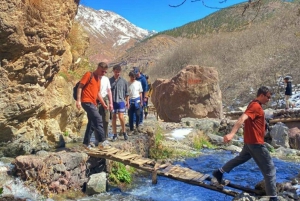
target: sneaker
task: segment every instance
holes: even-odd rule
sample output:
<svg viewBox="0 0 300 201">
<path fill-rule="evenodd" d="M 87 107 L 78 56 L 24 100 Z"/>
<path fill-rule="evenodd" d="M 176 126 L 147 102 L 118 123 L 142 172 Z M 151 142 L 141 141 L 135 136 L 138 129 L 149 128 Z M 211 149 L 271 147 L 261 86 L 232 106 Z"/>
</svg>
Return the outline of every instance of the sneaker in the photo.
<svg viewBox="0 0 300 201">
<path fill-rule="evenodd" d="M 129 127 L 129 123 L 126 123 L 125 126 L 128 127 Z"/>
<path fill-rule="evenodd" d="M 125 132 L 123 133 L 124 139 L 124 140 L 128 140 L 128 136 Z"/>
<path fill-rule="evenodd" d="M 91 145 L 82 144 L 84 145 L 81 145 L 85 148 L 83 149 L 90 150 L 91 149 Z"/>
<path fill-rule="evenodd" d="M 110 144 L 108 140 L 106 140 L 104 141 L 98 145 L 98 148 L 101 149 L 105 148 L 110 147 Z"/>
<path fill-rule="evenodd" d="M 94 143 L 92 142 L 90 142 L 89 147 L 96 147 Z"/>
<path fill-rule="evenodd" d="M 278 201 L 278 198 L 276 197 L 270 197 L 269 201 Z"/>
<path fill-rule="evenodd" d="M 223 183 L 222 182 L 223 176 L 223 172 L 222 174 L 218 168 L 217 170 L 213 171 L 212 175 L 216 178 L 219 184 Z"/>
<path fill-rule="evenodd" d="M 116 141 L 118 137 L 117 134 L 114 134 L 112 140 L 112 141 Z"/>
</svg>

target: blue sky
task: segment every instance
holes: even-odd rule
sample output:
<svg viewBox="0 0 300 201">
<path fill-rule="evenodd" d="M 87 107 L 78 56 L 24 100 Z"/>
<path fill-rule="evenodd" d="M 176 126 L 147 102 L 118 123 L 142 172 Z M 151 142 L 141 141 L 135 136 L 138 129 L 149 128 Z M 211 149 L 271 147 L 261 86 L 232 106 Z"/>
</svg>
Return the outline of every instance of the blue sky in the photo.
<svg viewBox="0 0 300 201">
<path fill-rule="evenodd" d="M 238 3 L 245 2 L 245 0 L 188 0 L 182 5 L 178 7 L 171 7 L 168 5 L 178 5 L 185 1 L 183 0 L 81 0 L 80 4 L 97 10 L 101 9 L 114 12 L 118 14 L 126 19 L 135 25 L 144 29 L 150 30 L 161 31 L 170 29 L 181 26 L 185 24 L 202 18 L 214 12 L 219 11 L 216 9 L 208 8 L 203 5 L 202 1 L 206 3 L 207 6 L 214 7 L 222 8 L 230 6 Z"/>
</svg>

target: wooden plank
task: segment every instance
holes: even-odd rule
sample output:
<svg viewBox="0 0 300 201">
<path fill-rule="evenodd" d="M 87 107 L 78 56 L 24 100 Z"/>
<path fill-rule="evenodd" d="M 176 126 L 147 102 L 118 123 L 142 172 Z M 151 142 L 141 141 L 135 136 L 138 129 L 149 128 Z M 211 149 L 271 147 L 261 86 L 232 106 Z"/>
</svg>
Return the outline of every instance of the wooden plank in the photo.
<svg viewBox="0 0 300 201">
<path fill-rule="evenodd" d="M 131 155 L 131 153 L 127 152 L 121 152 L 123 153 L 118 153 L 118 155 L 123 157 L 126 156 Z"/>
<path fill-rule="evenodd" d="M 300 121 L 300 120 L 299 116 L 298 118 L 285 118 L 275 119 L 271 119 L 270 118 L 269 123 L 273 123 L 284 122 L 282 123 L 287 122 L 291 122 Z"/>
<path fill-rule="evenodd" d="M 132 155 L 125 156 L 124 155 L 123 160 L 126 160 L 133 159 L 139 156 L 140 155 L 134 154 L 130 154 Z"/>
</svg>

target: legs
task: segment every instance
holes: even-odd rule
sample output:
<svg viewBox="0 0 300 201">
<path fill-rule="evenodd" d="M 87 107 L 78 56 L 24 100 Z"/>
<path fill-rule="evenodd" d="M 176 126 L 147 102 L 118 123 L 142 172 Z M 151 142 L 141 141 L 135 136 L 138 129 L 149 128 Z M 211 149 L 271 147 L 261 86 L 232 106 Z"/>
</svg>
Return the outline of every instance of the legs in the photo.
<svg viewBox="0 0 300 201">
<path fill-rule="evenodd" d="M 250 154 L 247 146 L 245 145 L 244 145 L 242 150 L 239 154 L 239 155 L 229 161 L 221 168 L 224 172 L 229 173 L 231 170 L 239 165 L 243 164 L 244 163 L 250 159 L 251 159 L 251 155 Z"/>
<path fill-rule="evenodd" d="M 99 113 L 97 107 L 91 103 L 82 103 L 82 106 L 83 108 L 87 113 L 88 122 L 84 138 L 84 142 L 82 142 L 86 145 L 89 145 L 91 134 L 91 127 L 93 127 L 95 135 L 96 141 L 97 141 L 95 145 L 96 145 L 96 147 L 99 142 L 103 142 L 105 139 L 103 127 L 102 118 Z"/>
<path fill-rule="evenodd" d="M 99 107 L 99 112 L 101 116 L 103 121 L 103 125 L 105 136 L 106 139 L 108 136 L 108 128 L 110 117 L 110 112 L 109 110 L 105 110 L 101 104 Z M 108 106 L 108 100 L 106 96 L 104 99 L 103 97 L 103 99 Z"/>
<path fill-rule="evenodd" d="M 276 192 L 276 169 L 275 169 L 273 161 L 267 149 L 264 145 L 248 145 L 254 160 L 260 169 L 264 177 L 266 188 L 266 193 L 268 196 L 272 196 L 276 197 L 277 193 Z"/>
<path fill-rule="evenodd" d="M 286 109 L 289 109 L 290 105 L 289 106 L 290 103 L 289 98 L 291 97 L 289 95 L 285 95 Z"/>
<path fill-rule="evenodd" d="M 134 115 L 134 105 L 131 104 L 128 110 L 129 123 L 130 131 L 133 131 Z"/>
<path fill-rule="evenodd" d="M 141 108 L 137 108 L 139 109 L 135 109 L 136 123 L 136 128 L 138 128 L 140 123 L 140 115 L 141 111 L 140 113 Z"/>
</svg>

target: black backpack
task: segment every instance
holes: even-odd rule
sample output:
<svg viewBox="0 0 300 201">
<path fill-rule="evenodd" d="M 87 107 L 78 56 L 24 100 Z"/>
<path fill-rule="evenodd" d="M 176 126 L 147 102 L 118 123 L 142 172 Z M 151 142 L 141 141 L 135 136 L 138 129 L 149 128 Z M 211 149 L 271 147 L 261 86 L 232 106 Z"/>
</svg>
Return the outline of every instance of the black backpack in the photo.
<svg viewBox="0 0 300 201">
<path fill-rule="evenodd" d="M 73 88 L 73 97 L 76 102 L 77 100 L 77 90 L 80 83 L 80 82 L 79 80 Z M 94 73 L 90 72 L 90 77 L 88 82 L 83 86 L 82 90 L 84 90 L 84 89 L 90 82 L 93 76 L 93 74 Z"/>
</svg>

